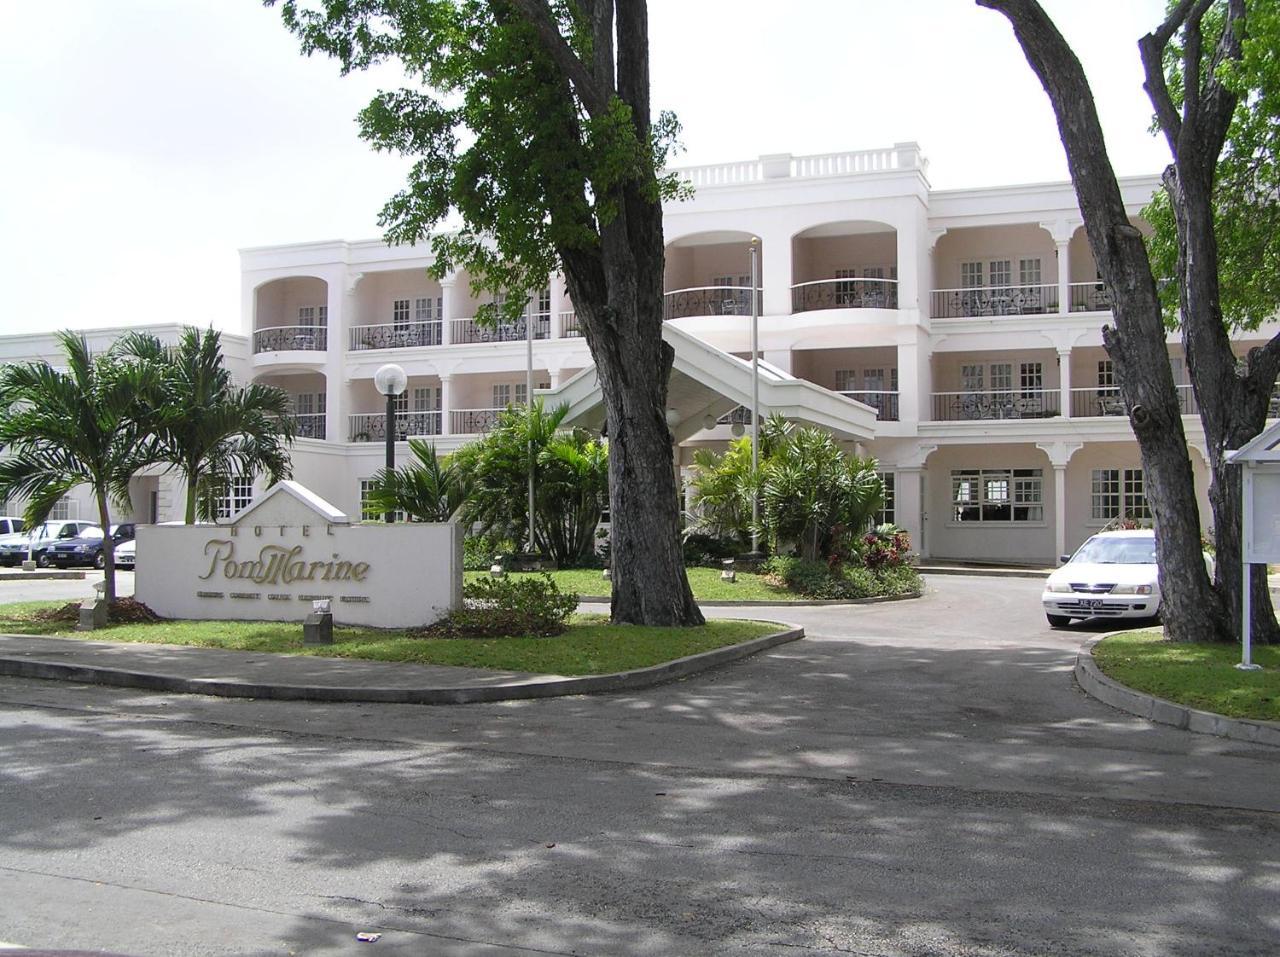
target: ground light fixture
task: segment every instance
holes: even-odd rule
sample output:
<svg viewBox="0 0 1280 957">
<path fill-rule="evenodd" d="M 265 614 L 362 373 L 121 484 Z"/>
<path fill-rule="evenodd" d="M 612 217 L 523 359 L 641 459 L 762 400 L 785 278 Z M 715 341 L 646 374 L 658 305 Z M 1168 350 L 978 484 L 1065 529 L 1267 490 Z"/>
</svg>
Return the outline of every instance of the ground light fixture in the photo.
<svg viewBox="0 0 1280 957">
<path fill-rule="evenodd" d="M 376 390 L 386 397 L 386 451 L 385 464 L 388 474 L 394 469 L 396 432 L 395 398 L 405 392 L 407 385 L 407 375 L 402 367 L 397 364 L 389 363 L 380 367 L 374 374 L 374 382 Z M 394 520 L 394 511 L 387 511 L 384 516 L 384 521 L 391 524 Z"/>
</svg>

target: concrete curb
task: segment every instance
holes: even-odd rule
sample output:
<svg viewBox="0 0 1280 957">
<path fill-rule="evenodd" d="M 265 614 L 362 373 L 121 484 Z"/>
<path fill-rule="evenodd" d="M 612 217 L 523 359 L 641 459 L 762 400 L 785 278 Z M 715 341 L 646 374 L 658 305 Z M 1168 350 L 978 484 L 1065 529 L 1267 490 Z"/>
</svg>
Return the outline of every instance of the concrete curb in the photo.
<svg viewBox="0 0 1280 957">
<path fill-rule="evenodd" d="M 18 571 L 0 570 L 0 581 L 20 581 L 57 579 L 62 580 L 84 580 L 87 574 L 85 571 L 57 570 Z"/>
<path fill-rule="evenodd" d="M 922 575 L 939 575 L 1039 579 L 1044 580 L 1051 574 L 1051 570 L 1008 568 L 995 566 L 988 568 L 973 566 L 958 567 L 944 566 L 916 566 L 916 571 Z"/>
<path fill-rule="evenodd" d="M 1118 631 L 1092 638 L 1084 644 L 1078 654 L 1074 674 L 1077 682 L 1086 693 L 1112 707 L 1154 722 L 1198 733 L 1209 734 L 1247 742 L 1280 747 L 1280 723 L 1247 719 L 1238 719 L 1191 708 L 1137 691 L 1121 684 L 1102 673 L 1092 655 L 1092 647 Z"/>
<path fill-rule="evenodd" d="M 802 607 L 875 604 L 921 598 L 923 593 L 918 592 L 901 595 L 853 599 L 820 600 L 814 599 L 769 601 L 770 600 L 696 600 L 699 607 L 718 608 L 753 607 Z M 608 597 L 592 596 L 579 596 L 579 603 L 608 604 L 612 600 Z"/>
<path fill-rule="evenodd" d="M 755 654 L 778 645 L 804 638 L 804 628 L 787 624 L 786 629 L 758 638 L 648 667 L 610 674 L 570 677 L 551 676 L 498 685 L 412 688 L 370 688 L 256 683 L 246 681 L 194 678 L 22 658 L 0 658 L 0 675 L 126 687 L 173 693 L 189 693 L 223 697 L 313 701 L 448 705 L 543 698 L 641 689 L 687 677 Z"/>
</svg>

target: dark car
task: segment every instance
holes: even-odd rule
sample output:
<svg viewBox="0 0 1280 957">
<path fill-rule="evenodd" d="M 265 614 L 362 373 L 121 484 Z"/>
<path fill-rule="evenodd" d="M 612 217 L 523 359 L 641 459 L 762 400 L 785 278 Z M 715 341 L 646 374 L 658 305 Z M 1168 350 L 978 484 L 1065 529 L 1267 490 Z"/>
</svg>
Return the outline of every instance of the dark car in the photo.
<svg viewBox="0 0 1280 957">
<path fill-rule="evenodd" d="M 4 536 L 4 540 L 0 542 L 0 565 L 13 566 L 20 564 L 27 559 L 29 554 L 39 567 L 48 567 L 50 563 L 48 551 L 51 545 L 59 541 L 65 541 L 81 535 L 89 528 L 98 529 L 94 523 L 82 520 L 51 520 L 37 526 L 28 533 Z"/>
<path fill-rule="evenodd" d="M 63 568 L 79 565 L 91 565 L 96 568 L 103 568 L 105 564 L 104 539 L 100 528 L 95 526 L 82 532 L 78 537 L 58 541 L 49 547 L 48 556 L 50 564 Z M 134 539 L 136 525 L 132 523 L 116 524 L 111 527 L 112 540 L 116 545 Z"/>
</svg>

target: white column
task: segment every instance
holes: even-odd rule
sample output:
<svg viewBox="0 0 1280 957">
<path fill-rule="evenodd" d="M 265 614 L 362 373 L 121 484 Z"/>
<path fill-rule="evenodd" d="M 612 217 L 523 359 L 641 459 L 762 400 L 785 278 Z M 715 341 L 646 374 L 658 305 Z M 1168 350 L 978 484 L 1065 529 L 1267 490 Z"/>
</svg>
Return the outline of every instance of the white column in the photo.
<svg viewBox="0 0 1280 957">
<path fill-rule="evenodd" d="M 557 274 L 551 277 L 549 285 L 551 294 L 550 336 L 552 340 L 563 338 L 563 332 L 561 315 L 563 311 L 568 311 L 566 304 L 568 298 L 565 286 L 565 282 L 562 275 Z"/>
<path fill-rule="evenodd" d="M 898 308 L 904 310 L 919 310 L 922 299 L 921 283 L 923 279 L 920 270 L 920 248 L 921 237 L 914 218 L 904 217 L 896 225 L 896 248 L 898 287 Z"/>
<path fill-rule="evenodd" d="M 1054 482 L 1055 528 L 1055 560 L 1066 552 L 1066 463 L 1060 464 L 1055 462 L 1053 466 Z"/>
<path fill-rule="evenodd" d="M 1060 377 L 1060 393 L 1061 413 L 1062 417 L 1072 417 L 1071 350 L 1058 350 L 1058 357 Z"/>
<path fill-rule="evenodd" d="M 452 382 L 452 375 L 440 374 L 441 392 L 441 436 L 451 436 L 451 413 L 453 406 L 451 386 Z"/>
<path fill-rule="evenodd" d="M 1057 252 L 1059 314 L 1064 315 L 1068 314 L 1070 310 L 1070 265 L 1069 246 L 1070 242 L 1069 238 L 1065 240 L 1056 240 L 1055 245 Z"/>
<path fill-rule="evenodd" d="M 921 394 L 919 368 L 920 345 L 915 342 L 897 344 L 898 394 L 899 421 L 918 422 L 921 418 L 921 403 L 924 399 Z"/>
<path fill-rule="evenodd" d="M 775 233 L 761 234 L 761 253 L 762 315 L 791 315 L 792 251 L 790 236 L 784 231 L 780 230 Z M 743 273 L 749 272 L 750 255 L 748 242 L 742 242 L 742 253 Z"/>
<path fill-rule="evenodd" d="M 442 304 L 441 312 L 442 316 L 441 345 L 450 345 L 452 341 L 452 328 L 451 323 L 454 318 L 455 306 L 455 290 L 457 279 L 457 273 L 446 275 L 440 280 Z"/>
<path fill-rule="evenodd" d="M 913 550 L 921 554 L 924 540 L 922 533 L 924 518 L 921 506 L 921 483 L 922 469 L 918 467 L 885 469 L 895 473 L 895 487 L 894 518 L 895 524 L 907 531 L 910 536 Z"/>
<path fill-rule="evenodd" d="M 792 351 L 788 349 L 782 350 L 761 350 L 761 360 L 774 366 L 790 374 L 792 370 Z"/>
</svg>

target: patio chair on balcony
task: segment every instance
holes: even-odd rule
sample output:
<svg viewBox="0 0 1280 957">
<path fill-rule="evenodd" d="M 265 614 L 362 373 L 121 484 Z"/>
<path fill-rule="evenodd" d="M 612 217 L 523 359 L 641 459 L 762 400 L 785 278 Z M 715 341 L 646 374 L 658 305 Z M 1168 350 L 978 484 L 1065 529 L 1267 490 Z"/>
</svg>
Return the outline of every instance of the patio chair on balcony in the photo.
<svg viewBox="0 0 1280 957">
<path fill-rule="evenodd" d="M 1097 399 L 1099 411 L 1099 415 L 1105 416 L 1126 415 L 1123 399 L 1118 394 L 1110 392 L 1100 392 Z"/>
</svg>

